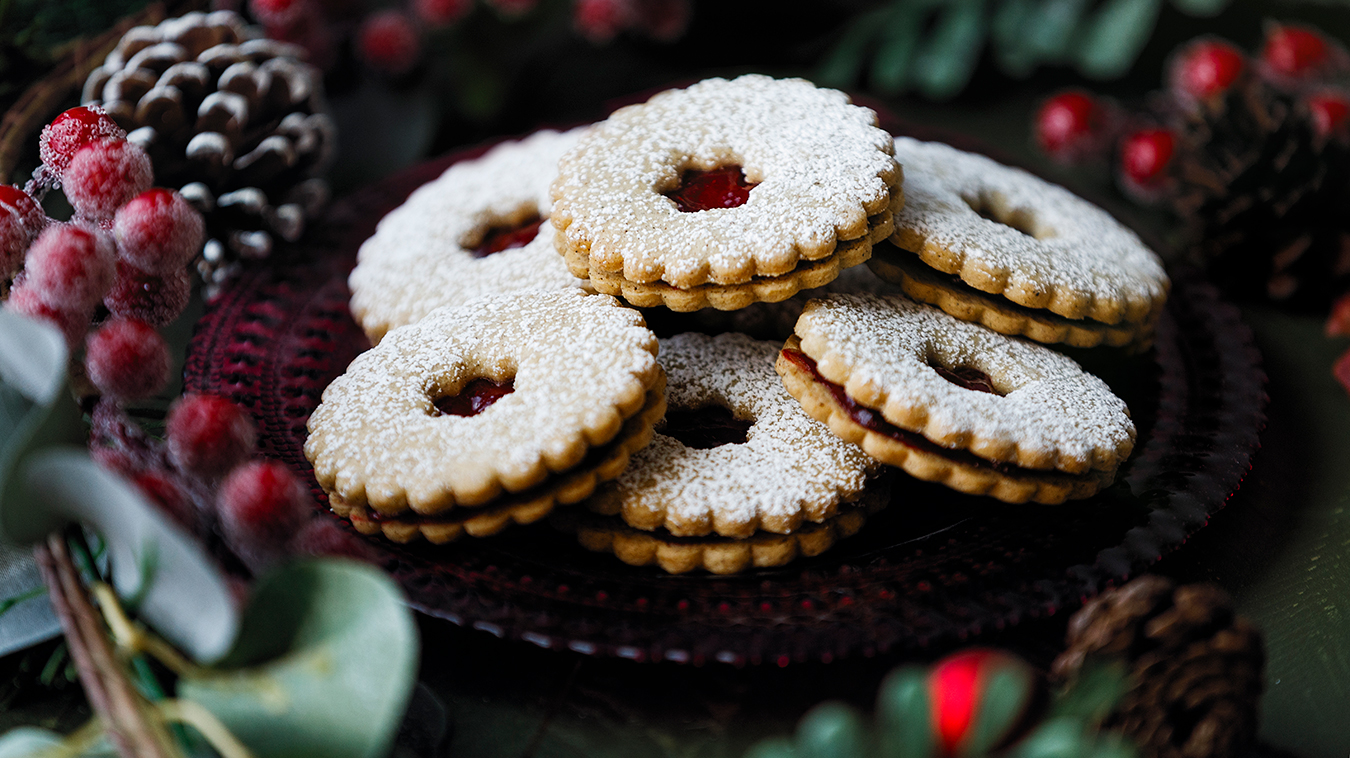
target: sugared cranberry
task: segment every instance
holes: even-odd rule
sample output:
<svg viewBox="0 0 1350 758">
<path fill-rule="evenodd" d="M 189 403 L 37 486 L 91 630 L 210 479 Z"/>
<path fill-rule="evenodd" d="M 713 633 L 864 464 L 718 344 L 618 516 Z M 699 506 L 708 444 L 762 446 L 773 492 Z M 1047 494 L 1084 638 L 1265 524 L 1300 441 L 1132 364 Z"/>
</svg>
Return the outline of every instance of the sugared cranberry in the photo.
<svg viewBox="0 0 1350 758">
<path fill-rule="evenodd" d="M 285 555 L 285 547 L 302 526 L 310 514 L 308 497 L 296 476 L 279 461 L 260 460 L 246 463 L 236 468 L 223 483 L 218 503 L 221 532 L 228 546 L 255 572 L 264 569 Z"/>
<path fill-rule="evenodd" d="M 1095 98 L 1083 90 L 1069 90 L 1057 94 L 1046 100 L 1037 113 L 1035 124 L 1035 137 L 1041 148 L 1053 158 L 1066 162 L 1076 162 L 1086 159 L 1102 149 L 1106 118 L 1105 107 Z"/>
<path fill-rule="evenodd" d="M 1156 186 L 1166 178 L 1167 172 L 1176 147 L 1176 138 L 1169 130 L 1158 128 L 1151 128 L 1137 131 L 1130 134 L 1123 140 L 1121 148 L 1121 168 L 1123 175 L 1128 182 L 1144 187 Z"/>
<path fill-rule="evenodd" d="M 632 0 L 576 0 L 573 7 L 573 22 L 576 29 L 582 36 L 594 43 L 602 43 L 610 41 L 620 32 L 631 26 L 635 20 L 635 15 Z"/>
<path fill-rule="evenodd" d="M 1271 24 L 1267 30 L 1262 56 L 1262 60 L 1271 71 L 1279 76 L 1291 78 L 1305 78 L 1330 62 L 1331 49 L 1326 39 L 1318 32 L 1310 28 L 1292 25 Z"/>
<path fill-rule="evenodd" d="M 204 222 L 201 213 L 175 191 L 155 187 L 138 195 L 117 209 L 114 218 L 114 232 L 120 256 L 134 267 L 148 273 L 165 274 L 184 268 L 201 247 L 204 233 Z"/>
<path fill-rule="evenodd" d="M 40 206 L 22 190 L 10 185 L 0 185 L 0 281 L 13 274 L 22 265 L 25 253 L 34 238 L 45 226 L 46 218 Z"/>
<path fill-rule="evenodd" d="M 112 285 L 115 269 L 114 247 L 110 238 L 100 231 L 65 223 L 49 226 L 32 245 L 28 252 L 25 270 L 25 284 L 35 289 L 50 304 L 62 310 L 91 312 Z"/>
<path fill-rule="evenodd" d="M 145 497 L 180 525 L 190 530 L 194 529 L 198 518 L 196 511 L 180 486 L 165 472 L 146 470 L 138 473 L 132 477 L 132 481 Z"/>
<path fill-rule="evenodd" d="M 212 478 L 221 476 L 248 458 L 254 452 L 255 434 L 251 418 L 242 408 L 219 396 L 190 394 L 184 396 L 174 403 L 167 416 L 166 429 L 170 459 L 181 469 L 199 475 Z"/>
<path fill-rule="evenodd" d="M 87 309 L 65 309 L 54 306 L 45 301 L 39 292 L 24 282 L 20 282 L 12 289 L 6 306 L 19 313 L 48 323 L 61 332 L 71 353 L 75 353 L 82 344 L 92 313 Z"/>
<path fill-rule="evenodd" d="M 372 559 L 372 551 L 365 541 L 345 531 L 329 518 L 314 518 L 307 522 L 286 546 L 289 552 L 296 555 L 337 556 L 365 560 Z"/>
<path fill-rule="evenodd" d="M 738 207 L 748 201 L 750 191 L 758 184 L 747 182 L 740 166 L 725 166 L 707 171 L 697 170 L 686 170 L 682 177 L 680 186 L 664 195 L 673 201 L 681 212 L 691 212 Z"/>
<path fill-rule="evenodd" d="M 408 16 L 398 10 L 383 10 L 371 14 L 362 22 L 358 36 L 359 49 L 362 56 L 372 67 L 391 74 L 402 74 L 411 69 L 417 62 L 421 54 L 421 41 L 417 31 Z"/>
<path fill-rule="evenodd" d="M 472 10 L 473 4 L 472 0 L 414 0 L 413 9 L 418 18 L 423 22 L 434 27 L 448 26 L 458 21 L 464 17 Z"/>
<path fill-rule="evenodd" d="M 140 321 L 114 318 L 101 325 L 88 339 L 86 355 L 86 367 L 90 379 L 103 395 L 121 401 L 144 399 L 160 391 L 168 382 L 171 362 L 168 344 L 155 329 Z"/>
<path fill-rule="evenodd" d="M 1245 56 L 1239 49 L 1226 41 L 1214 39 L 1200 39 L 1186 45 L 1180 49 L 1171 62 L 1169 78 L 1173 92 L 1188 100 L 1206 100 L 1226 92 L 1238 79 L 1246 65 Z"/>
<path fill-rule="evenodd" d="M 100 106 L 80 106 L 66 111 L 58 116 L 42 130 L 39 140 L 39 152 L 41 161 L 57 178 L 61 178 L 78 150 L 94 140 L 107 138 L 122 139 L 127 135 Z"/>
<path fill-rule="evenodd" d="M 173 322 L 186 307 L 191 297 L 191 276 L 186 269 L 179 269 L 160 276 L 144 272 L 120 260 L 116 264 L 116 280 L 104 298 L 104 304 L 114 316 L 142 321 L 152 326 L 161 327 Z"/>
<path fill-rule="evenodd" d="M 1307 98 L 1306 102 L 1314 132 L 1318 136 L 1323 138 L 1336 137 L 1345 137 L 1350 131 L 1347 127 L 1350 122 L 1350 93 L 1329 90 L 1314 93 Z"/>
<path fill-rule="evenodd" d="M 248 0 L 248 7 L 251 14 L 262 24 L 269 29 L 282 30 L 291 30 L 298 26 L 300 22 L 314 11 L 310 8 L 314 0 Z"/>
<path fill-rule="evenodd" d="M 111 218 L 119 207 L 149 188 L 153 180 L 153 171 L 150 159 L 141 147 L 127 140 L 100 139 L 90 142 L 78 150 L 66 169 L 63 180 L 63 188 L 67 198 L 78 213 L 90 218 L 105 219 Z"/>
<path fill-rule="evenodd" d="M 687 28 L 691 17 L 691 8 L 689 0 L 638 0 L 636 4 L 637 16 L 637 23 L 647 35 L 659 41 L 666 42 L 674 41 L 683 35 Z"/>
</svg>

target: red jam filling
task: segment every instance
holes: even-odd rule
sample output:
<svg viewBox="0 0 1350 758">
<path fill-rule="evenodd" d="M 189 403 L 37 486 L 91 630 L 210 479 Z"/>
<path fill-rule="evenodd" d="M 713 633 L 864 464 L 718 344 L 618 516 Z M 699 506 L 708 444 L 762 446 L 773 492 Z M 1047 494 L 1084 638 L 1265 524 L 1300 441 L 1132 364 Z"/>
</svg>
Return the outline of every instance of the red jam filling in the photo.
<svg viewBox="0 0 1350 758">
<path fill-rule="evenodd" d="M 815 361 L 801 351 L 785 349 L 781 352 L 787 359 L 804 371 L 809 373 L 814 381 L 828 389 L 836 403 L 847 412 L 853 421 L 867 429 L 892 439 L 910 448 L 937 455 L 970 466 L 993 470 L 1005 475 L 1013 475 L 1021 473 L 1051 474 L 1055 472 L 1034 472 L 1014 465 L 990 461 L 963 450 L 955 450 L 937 445 L 919 434 L 905 430 L 886 421 L 879 412 L 859 405 L 846 394 L 843 387 L 826 379 L 819 373 Z"/>
<path fill-rule="evenodd" d="M 434 402 L 434 406 L 440 415 L 450 415 L 464 417 L 472 417 L 481 413 L 504 396 L 511 394 L 514 390 L 513 379 L 500 384 L 485 378 L 478 378 L 469 381 L 458 394 L 437 398 Z"/>
<path fill-rule="evenodd" d="M 709 171 L 690 169 L 683 173 L 680 186 L 664 195 L 673 201 L 681 212 L 693 212 L 723 208 L 734 208 L 742 205 L 747 201 L 750 192 L 758 183 L 748 183 L 740 166 L 722 166 Z"/>
<path fill-rule="evenodd" d="M 983 392 L 1002 396 L 1005 395 L 994 387 L 991 377 L 981 370 L 972 367 L 962 366 L 951 368 L 929 364 L 944 380 L 968 390 Z"/>
<path fill-rule="evenodd" d="M 665 417 L 665 425 L 661 433 L 677 440 L 687 447 L 698 449 L 708 449 L 730 444 L 744 444 L 747 440 L 747 432 L 753 422 L 736 418 L 729 409 L 716 405 L 690 410 L 668 410 Z"/>
<path fill-rule="evenodd" d="M 534 217 L 514 226 L 504 227 L 495 227 L 490 229 L 479 246 L 472 251 L 474 257 L 481 258 L 505 250 L 523 247 L 536 237 L 544 219 Z"/>
</svg>

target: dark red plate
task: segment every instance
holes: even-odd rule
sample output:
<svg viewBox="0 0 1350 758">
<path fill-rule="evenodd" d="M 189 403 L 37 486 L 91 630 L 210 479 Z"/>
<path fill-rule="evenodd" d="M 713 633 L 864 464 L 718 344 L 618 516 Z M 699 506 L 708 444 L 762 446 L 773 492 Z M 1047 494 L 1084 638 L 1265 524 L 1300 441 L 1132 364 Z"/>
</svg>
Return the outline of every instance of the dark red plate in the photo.
<svg viewBox="0 0 1350 758">
<path fill-rule="evenodd" d="M 1012 506 L 900 477 L 891 505 L 860 533 L 819 557 L 735 576 L 668 575 L 658 570 L 625 566 L 610 555 L 591 554 L 545 524 L 514 528 L 489 539 L 467 539 L 439 548 L 373 542 L 384 567 L 403 585 L 414 608 L 462 625 L 549 648 L 643 660 L 745 663 L 823 660 L 952 641 L 1080 605 L 1085 598 L 1142 570 L 1185 542 L 1236 491 L 1248 469 L 1264 422 L 1265 378 L 1249 331 L 1211 286 L 1184 274 L 1178 277 L 1158 330 L 1155 350 L 1131 359 L 1106 350 L 1073 353 L 1128 401 L 1139 428 L 1138 444 L 1115 486 L 1094 498 L 1061 506 Z M 326 386 L 368 344 L 348 313 L 346 280 L 358 247 L 381 216 L 452 163 L 484 152 L 482 147 L 425 164 L 339 202 L 301 246 L 245 273 L 209 308 L 188 348 L 186 389 L 223 395 L 251 410 L 259 428 L 261 452 L 284 461 L 311 483 L 316 509 L 328 510 L 302 451 L 306 421 Z"/>
</svg>

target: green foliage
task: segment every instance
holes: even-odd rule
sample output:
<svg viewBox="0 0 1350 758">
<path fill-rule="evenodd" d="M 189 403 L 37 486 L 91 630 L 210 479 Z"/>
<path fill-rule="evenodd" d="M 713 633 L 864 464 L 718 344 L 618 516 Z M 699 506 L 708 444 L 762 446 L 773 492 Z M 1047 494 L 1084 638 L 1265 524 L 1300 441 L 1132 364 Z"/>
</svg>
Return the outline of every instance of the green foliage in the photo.
<svg viewBox="0 0 1350 758">
<path fill-rule="evenodd" d="M 338 560 L 295 562 L 264 578 L 256 587 L 235 644 L 225 660 L 225 668 L 179 680 L 179 696 L 202 704 L 259 757 L 321 755 L 331 758 L 372 758 L 388 753 L 415 681 L 418 653 L 417 629 L 397 587 L 386 576 L 368 565 Z"/>
<path fill-rule="evenodd" d="M 938 101 L 956 95 L 967 85 L 985 48 L 1008 76 L 1026 77 L 1041 65 L 1073 66 L 1086 76 L 1102 79 L 1119 77 L 1128 71 L 1154 31 L 1163 0 L 892 0 L 858 15 L 846 25 L 834 47 L 818 64 L 817 79 L 828 86 L 852 87 L 865 75 L 866 85 L 883 96 L 915 91 Z M 1209 17 L 1221 11 L 1230 0 L 1171 0 L 1184 13 Z"/>
</svg>

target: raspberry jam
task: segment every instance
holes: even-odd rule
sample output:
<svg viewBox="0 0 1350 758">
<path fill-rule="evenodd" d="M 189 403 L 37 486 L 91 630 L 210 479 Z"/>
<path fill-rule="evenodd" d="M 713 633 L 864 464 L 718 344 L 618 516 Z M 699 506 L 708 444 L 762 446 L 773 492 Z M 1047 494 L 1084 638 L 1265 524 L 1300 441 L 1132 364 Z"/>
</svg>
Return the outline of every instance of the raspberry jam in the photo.
<svg viewBox="0 0 1350 758">
<path fill-rule="evenodd" d="M 665 426 L 660 433 L 677 440 L 687 447 L 697 449 L 708 449 L 730 444 L 744 444 L 747 440 L 747 432 L 753 422 L 735 418 L 730 410 L 721 406 L 714 405 L 692 410 L 668 410 L 665 417 Z"/>
<path fill-rule="evenodd" d="M 458 394 L 438 398 L 434 401 L 434 405 L 439 414 L 466 417 L 476 416 L 484 411 L 501 398 L 512 393 L 514 389 L 513 379 L 500 384 L 485 378 L 478 378 L 469 381 Z"/>
<path fill-rule="evenodd" d="M 740 166 L 733 165 L 720 167 L 709 171 L 690 169 L 683 173 L 680 186 L 664 195 L 673 201 L 681 212 L 695 212 L 714 209 L 739 207 L 747 201 L 750 192 L 758 183 L 748 183 Z"/>
<path fill-rule="evenodd" d="M 962 366 L 951 368 L 929 364 L 943 379 L 965 389 L 1003 396 L 1004 394 L 994 387 L 991 377 L 981 370 L 972 367 Z"/>
<path fill-rule="evenodd" d="M 543 220 L 537 216 L 516 225 L 507 227 L 495 227 L 490 229 L 479 246 L 472 251 L 474 257 L 480 258 L 506 250 L 523 247 L 534 239 L 537 235 Z"/>
<path fill-rule="evenodd" d="M 943 447 L 918 434 L 898 427 L 886 421 L 879 412 L 858 404 L 847 395 L 843 387 L 826 379 L 819 373 L 814 360 L 801 351 L 784 349 L 782 355 L 799 368 L 809 373 L 813 380 L 827 389 L 836 403 L 847 412 L 854 422 L 865 428 L 894 440 L 912 449 L 940 456 L 964 465 L 993 470 L 1005 475 L 1013 475 L 1027 470 L 1012 464 L 995 462 L 979 457 L 967 451 Z M 1043 476 L 1054 472 L 1034 472 Z"/>
</svg>

